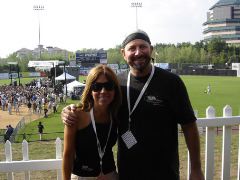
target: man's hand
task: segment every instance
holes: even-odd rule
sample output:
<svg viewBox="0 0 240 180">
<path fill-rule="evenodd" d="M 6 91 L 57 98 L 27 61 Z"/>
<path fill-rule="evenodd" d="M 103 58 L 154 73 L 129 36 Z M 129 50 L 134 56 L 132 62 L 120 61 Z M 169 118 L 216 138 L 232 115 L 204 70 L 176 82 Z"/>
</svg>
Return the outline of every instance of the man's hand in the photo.
<svg viewBox="0 0 240 180">
<path fill-rule="evenodd" d="M 72 104 L 70 105 L 69 105 L 63 108 L 62 112 L 61 113 L 62 122 L 66 125 L 70 126 L 74 125 L 77 119 L 77 117 L 76 113 L 74 113 L 77 109 L 76 105 Z"/>
</svg>

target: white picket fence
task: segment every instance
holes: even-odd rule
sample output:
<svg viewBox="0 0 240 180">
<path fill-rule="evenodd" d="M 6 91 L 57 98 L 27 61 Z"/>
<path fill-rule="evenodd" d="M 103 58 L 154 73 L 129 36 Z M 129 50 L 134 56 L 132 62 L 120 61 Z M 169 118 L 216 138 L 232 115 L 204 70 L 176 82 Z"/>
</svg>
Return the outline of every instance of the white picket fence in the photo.
<svg viewBox="0 0 240 180">
<path fill-rule="evenodd" d="M 215 131 L 216 127 L 222 127 L 223 131 L 222 136 L 222 161 L 221 176 L 221 180 L 229 180 L 230 178 L 231 156 L 231 147 L 232 127 L 238 125 L 240 125 L 240 116 L 232 116 L 232 108 L 228 105 L 226 105 L 223 109 L 223 116 L 221 117 L 216 117 L 215 115 L 215 111 L 214 107 L 210 106 L 206 109 L 206 118 L 198 118 L 197 123 L 198 127 L 203 128 L 205 128 L 206 135 L 205 136 L 205 179 L 208 180 L 212 180 L 214 176 L 214 155 L 215 135 Z M 240 180 L 240 130 L 239 133 L 239 139 L 238 146 L 239 144 L 238 155 L 238 165 L 237 180 Z"/>
<path fill-rule="evenodd" d="M 214 170 L 214 147 L 215 141 L 216 127 L 222 127 L 223 130 L 222 135 L 222 161 L 221 176 L 221 180 L 230 180 L 231 154 L 231 140 L 232 126 L 240 125 L 240 116 L 232 116 L 232 108 L 228 105 L 223 108 L 223 117 L 215 117 L 215 109 L 210 105 L 206 110 L 206 118 L 198 118 L 197 124 L 201 132 L 204 130 L 206 139 L 205 142 L 205 179 L 208 180 L 212 180 L 214 177 L 215 168 Z M 7 173 L 7 180 L 13 180 L 14 178 L 13 172 L 25 172 L 25 180 L 30 180 L 30 171 L 43 170 L 56 170 L 57 174 L 57 180 L 61 180 L 62 147 L 62 142 L 58 137 L 56 140 L 56 159 L 34 160 L 29 160 L 28 153 L 28 143 L 24 140 L 22 144 L 23 160 L 21 161 L 12 161 L 12 151 L 11 144 L 8 140 L 5 144 L 5 149 L 6 161 L 0 163 L 0 173 L 3 172 Z M 239 136 L 238 163 L 238 169 L 237 180 L 240 180 L 240 138 Z M 188 161 L 188 178 L 189 176 L 189 159 Z"/>
<path fill-rule="evenodd" d="M 28 142 L 24 139 L 22 143 L 23 160 L 21 161 L 12 161 L 12 151 L 11 142 L 9 141 L 8 140 L 5 144 L 5 151 L 6 161 L 2 162 L 0 162 L 0 173 L 4 173 L 3 172 L 7 173 L 7 180 L 14 180 L 14 172 L 25 172 L 25 180 L 31 180 L 30 173 L 32 171 L 55 170 L 56 170 L 57 176 L 57 180 L 61 180 L 62 178 L 62 173 L 61 169 L 62 163 L 62 143 L 60 138 L 56 138 L 56 159 L 33 160 L 29 160 L 28 146 Z"/>
</svg>

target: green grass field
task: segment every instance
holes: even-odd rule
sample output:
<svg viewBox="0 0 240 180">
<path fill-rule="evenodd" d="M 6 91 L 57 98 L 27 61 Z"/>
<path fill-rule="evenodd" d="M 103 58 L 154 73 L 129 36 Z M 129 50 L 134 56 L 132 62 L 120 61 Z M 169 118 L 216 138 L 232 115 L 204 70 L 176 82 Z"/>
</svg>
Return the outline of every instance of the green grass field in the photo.
<svg viewBox="0 0 240 180">
<path fill-rule="evenodd" d="M 236 77 L 208 76 L 181 76 L 187 88 L 192 105 L 194 110 L 198 110 L 198 117 L 205 117 L 205 112 L 207 107 L 211 105 L 215 108 L 216 112 L 216 116 L 221 116 L 223 109 L 225 105 L 230 105 L 233 110 L 233 115 L 240 115 L 240 78 Z M 212 93 L 207 95 L 204 91 L 209 83 L 211 85 Z M 21 83 L 24 84 L 28 83 L 34 78 L 21 78 Z M 9 79 L 4 80 L 0 80 L 0 85 L 8 84 L 12 81 Z M 81 75 L 79 81 L 82 82 L 86 77 Z M 17 80 L 18 83 L 18 79 Z"/>
<path fill-rule="evenodd" d="M 20 78 L 20 82 L 21 84 L 25 84 L 30 82 L 34 79 L 32 78 Z M 9 85 L 11 83 L 11 79 L 4 79 L 0 80 L 0 85 Z M 16 79 L 17 83 L 19 83 L 19 79 Z"/>
<path fill-rule="evenodd" d="M 21 84 L 25 84 L 30 82 L 34 79 L 38 79 L 38 77 L 32 78 L 34 77 L 22 77 L 24 78 L 20 78 L 20 82 Z M 11 79 L 3 79 L 1 80 L 0 81 L 0 86 L 3 85 L 9 85 L 11 83 Z M 86 76 L 79 76 L 79 81 L 82 82 L 83 82 L 84 79 L 86 79 Z M 17 83 L 19 83 L 19 79 L 18 78 L 16 79 Z"/>
<path fill-rule="evenodd" d="M 198 110 L 198 117 L 205 117 L 205 111 L 208 106 L 213 106 L 216 110 L 216 116 L 222 116 L 223 107 L 228 104 L 233 108 L 233 115 L 240 115 L 240 78 L 234 77 L 225 77 L 203 76 L 181 76 L 187 88 L 194 110 Z M 61 103 L 56 114 L 52 114 L 47 118 L 43 118 L 30 123 L 20 131 L 16 139 L 19 143 L 13 143 L 13 148 L 14 160 L 21 160 L 21 151 L 22 133 L 30 134 L 32 135 L 27 135 L 27 140 L 34 141 L 29 143 L 29 149 L 30 159 L 40 159 L 55 158 L 55 145 L 54 141 L 41 141 L 43 142 L 36 141 L 40 138 L 37 133 L 37 124 L 41 120 L 45 128 L 43 131 L 50 134 L 43 134 L 43 140 L 55 139 L 58 137 L 63 138 L 63 133 L 55 133 L 58 132 L 63 132 L 63 125 L 60 116 L 61 109 L 66 105 Z M 186 179 L 187 163 L 187 149 L 184 140 L 183 135 L 179 135 L 180 165 L 181 179 Z M 221 175 L 221 146 L 222 140 L 221 135 L 217 135 L 215 141 L 216 141 L 215 148 L 215 169 L 214 180 L 219 178 Z M 232 152 L 231 178 L 236 179 L 237 169 L 238 141 L 238 134 L 233 133 L 232 142 Z M 49 179 L 50 176 L 56 177 L 56 173 L 48 172 L 47 173 L 43 172 L 34 175 L 35 171 L 31 177 L 38 176 L 45 179 Z M 204 168 L 204 154 L 205 137 L 201 135 L 201 151 L 203 170 Z M 4 161 L 4 149 L 3 144 L 0 144 L 0 161 Z M 205 89 L 209 83 L 212 89 L 212 93 L 208 94 L 204 93 Z M 77 103 L 77 101 L 68 100 L 66 104 Z M 0 174 L 0 179 L 6 175 Z M 116 158 L 116 147 L 114 147 L 115 156 Z M 79 81 L 82 81 L 85 77 L 84 78 Z"/>
<path fill-rule="evenodd" d="M 212 106 L 215 108 L 216 112 L 216 116 L 222 116 L 223 109 L 226 105 L 230 105 L 231 106 L 233 111 L 233 115 L 240 115 L 240 78 L 238 77 L 229 77 L 203 76 L 182 76 L 183 81 L 185 82 L 193 108 L 193 109 L 198 111 L 198 117 L 205 117 L 205 113 L 206 109 L 208 106 Z M 203 92 L 206 88 L 208 84 L 210 84 L 212 90 L 211 94 L 207 94 Z"/>
<path fill-rule="evenodd" d="M 58 137 L 61 137 L 59 138 L 63 139 L 63 130 L 64 126 L 60 118 L 60 115 L 62 108 L 66 106 L 66 104 L 60 104 L 57 110 L 57 113 L 52 113 L 46 118 L 41 118 L 30 123 L 18 132 L 18 134 L 16 137 L 16 142 L 22 142 L 24 132 L 26 135 L 26 140 L 29 141 L 38 141 L 39 139 L 38 130 L 37 126 L 39 122 L 40 120 L 44 126 L 44 128 L 43 132 L 47 134 L 43 134 L 42 139 L 43 141 L 48 140 L 54 140 Z M 67 99 L 67 104 L 77 103 L 78 101 L 76 100 L 72 101 L 74 100 Z"/>
<path fill-rule="evenodd" d="M 233 115 L 240 115 L 240 78 L 234 77 L 226 77 L 204 76 L 181 76 L 187 88 L 192 105 L 194 110 L 198 110 L 198 117 L 205 117 L 205 112 L 207 107 L 211 105 L 215 108 L 216 112 L 216 116 L 222 116 L 222 112 L 225 105 L 230 105 L 233 110 Z M 20 142 L 22 141 L 22 135 L 23 133 L 30 134 L 34 134 L 26 137 L 28 140 L 33 141 L 38 140 L 37 127 L 38 122 L 41 120 L 45 127 L 44 132 L 49 133 L 43 136 L 43 139 L 54 139 L 57 137 L 63 137 L 63 133 L 56 133 L 59 132 L 63 132 L 63 125 L 60 119 L 60 113 L 65 104 L 61 104 L 58 109 L 58 112 L 55 114 L 50 114 L 48 118 L 42 118 L 29 124 L 23 129 L 19 133 L 21 135 L 17 136 L 16 140 Z M 211 95 L 204 93 L 204 91 L 209 83 L 212 89 Z M 67 102 L 69 104 L 73 103 L 77 103 L 79 101 L 73 101 L 69 99 Z M 29 78 L 22 78 L 26 81 L 23 82 L 29 82 L 32 80 Z M 80 80 L 81 81 L 86 77 L 81 77 Z"/>
</svg>

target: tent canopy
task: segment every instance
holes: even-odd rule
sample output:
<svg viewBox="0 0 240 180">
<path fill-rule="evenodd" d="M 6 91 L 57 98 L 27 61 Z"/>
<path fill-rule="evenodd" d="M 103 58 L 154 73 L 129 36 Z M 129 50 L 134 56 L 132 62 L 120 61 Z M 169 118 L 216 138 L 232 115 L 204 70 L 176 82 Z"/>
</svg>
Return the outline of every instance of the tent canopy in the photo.
<svg viewBox="0 0 240 180">
<path fill-rule="evenodd" d="M 64 61 L 54 60 L 50 60 L 48 61 L 29 61 L 28 66 L 29 67 L 51 67 L 49 68 L 55 67 L 60 64 L 63 64 Z"/>
<path fill-rule="evenodd" d="M 80 82 L 75 80 L 75 81 L 72 82 L 67 84 L 67 90 L 71 92 L 75 91 L 74 90 L 74 87 L 85 87 L 85 84 L 84 84 Z"/>
<path fill-rule="evenodd" d="M 66 74 L 66 80 L 74 80 L 77 78 L 67 73 Z M 65 72 L 59 76 L 54 79 L 56 80 L 65 80 Z"/>
</svg>

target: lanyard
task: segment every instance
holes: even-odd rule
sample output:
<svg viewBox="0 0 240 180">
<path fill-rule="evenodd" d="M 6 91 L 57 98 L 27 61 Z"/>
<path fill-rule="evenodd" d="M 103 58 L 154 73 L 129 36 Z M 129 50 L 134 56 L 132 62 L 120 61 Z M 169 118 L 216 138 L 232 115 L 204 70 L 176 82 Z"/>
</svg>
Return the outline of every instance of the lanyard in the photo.
<svg viewBox="0 0 240 180">
<path fill-rule="evenodd" d="M 96 127 L 95 121 L 93 113 L 93 107 L 90 111 L 91 123 L 92 121 L 93 128 L 96 136 L 97 142 L 98 152 L 100 159 L 100 163 L 101 173 L 102 171 L 102 160 L 105 153 L 105 151 L 107 146 L 111 131 L 112 127 L 112 115 L 110 115 L 110 125 L 107 138 L 106 143 L 103 149 L 104 150 L 102 150 L 99 139 L 98 138 Z"/>
<path fill-rule="evenodd" d="M 154 72 L 155 69 L 153 65 L 152 64 L 152 68 L 151 73 L 149 77 L 141 91 L 134 105 L 132 110 L 130 110 L 130 72 L 128 73 L 127 86 L 127 100 L 128 104 L 129 116 L 129 125 L 128 127 L 130 131 L 130 129 L 131 115 L 134 111 L 139 103 L 139 102 L 141 99 L 151 80 L 153 76 Z"/>
</svg>

